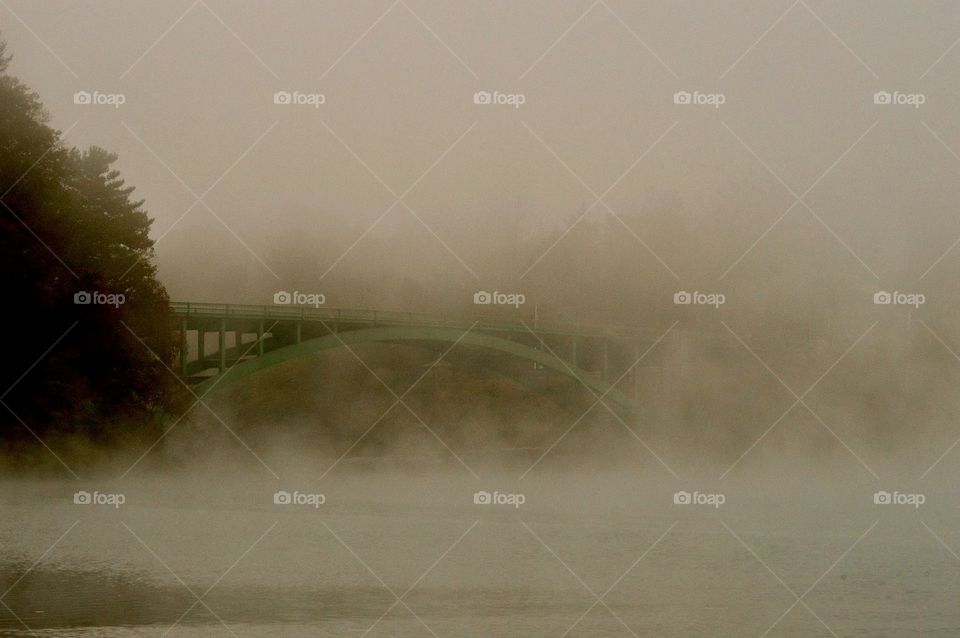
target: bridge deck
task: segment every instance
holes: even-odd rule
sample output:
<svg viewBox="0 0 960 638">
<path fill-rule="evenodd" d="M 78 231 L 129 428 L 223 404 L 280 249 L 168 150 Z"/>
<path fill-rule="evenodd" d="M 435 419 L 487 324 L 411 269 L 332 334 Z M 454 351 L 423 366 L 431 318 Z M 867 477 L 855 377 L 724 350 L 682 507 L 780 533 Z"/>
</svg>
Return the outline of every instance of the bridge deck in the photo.
<svg viewBox="0 0 960 638">
<path fill-rule="evenodd" d="M 355 324 L 375 326 L 416 326 L 467 329 L 474 325 L 474 330 L 486 331 L 546 334 L 644 341 L 650 341 L 650 336 L 639 330 L 623 327 L 615 327 L 592 324 L 569 323 L 548 321 L 533 321 L 526 323 L 516 320 L 489 318 L 472 319 L 462 318 L 443 318 L 425 314 L 391 311 L 320 308 L 286 305 L 251 305 L 184 302 L 173 302 L 171 306 L 176 317 L 187 319 L 208 320 L 221 319 L 257 321 L 292 321 L 334 324 Z"/>
</svg>

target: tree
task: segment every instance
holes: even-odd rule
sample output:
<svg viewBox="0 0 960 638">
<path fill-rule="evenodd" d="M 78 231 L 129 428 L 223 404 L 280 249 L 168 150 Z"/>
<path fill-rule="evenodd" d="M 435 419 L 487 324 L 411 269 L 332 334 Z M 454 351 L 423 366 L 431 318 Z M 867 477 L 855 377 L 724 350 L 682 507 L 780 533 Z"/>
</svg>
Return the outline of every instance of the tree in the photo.
<svg viewBox="0 0 960 638">
<path fill-rule="evenodd" d="M 167 369 L 178 353 L 167 293 L 156 277 L 149 217 L 113 165 L 117 156 L 97 147 L 82 151 L 66 146 L 60 132 L 51 128 L 38 95 L 6 72 L 9 62 L 5 45 L 0 44 L 0 269 L 0 294 L 7 304 L 0 323 L 6 344 L 0 382 L 4 406 L 0 408 L 0 439 L 11 442 L 51 433 L 76 433 L 104 439 L 121 423 L 148 423 L 153 415 L 174 406 L 176 381 Z"/>
</svg>

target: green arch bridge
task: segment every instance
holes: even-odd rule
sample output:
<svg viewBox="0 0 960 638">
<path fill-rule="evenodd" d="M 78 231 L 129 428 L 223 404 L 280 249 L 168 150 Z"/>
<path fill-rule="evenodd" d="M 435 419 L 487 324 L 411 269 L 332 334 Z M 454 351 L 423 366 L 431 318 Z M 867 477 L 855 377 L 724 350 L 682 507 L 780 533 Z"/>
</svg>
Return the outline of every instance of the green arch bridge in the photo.
<svg viewBox="0 0 960 638">
<path fill-rule="evenodd" d="M 454 319 L 402 312 L 333 309 L 286 305 L 243 305 L 210 303 L 174 302 L 171 307 L 178 321 L 181 344 L 179 375 L 200 395 L 226 387 L 271 366 L 331 349 L 369 343 L 398 343 L 444 350 L 456 343 L 456 349 L 470 349 L 496 361 L 510 358 L 512 366 L 530 370 L 532 377 L 552 373 L 576 379 L 594 395 L 632 415 L 638 410 L 638 372 L 635 362 L 658 340 L 640 331 L 595 325 L 496 319 Z"/>
</svg>

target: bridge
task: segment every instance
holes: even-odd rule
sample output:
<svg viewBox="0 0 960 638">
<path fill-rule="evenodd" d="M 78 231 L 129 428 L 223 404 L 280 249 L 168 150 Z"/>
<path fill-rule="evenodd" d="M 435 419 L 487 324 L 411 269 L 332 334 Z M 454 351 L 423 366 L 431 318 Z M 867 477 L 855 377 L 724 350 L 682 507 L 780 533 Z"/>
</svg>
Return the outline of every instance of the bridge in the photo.
<svg viewBox="0 0 960 638">
<path fill-rule="evenodd" d="M 181 346 L 179 373 L 198 395 L 219 390 L 267 368 L 327 350 L 369 343 L 405 344 L 443 352 L 456 343 L 454 350 L 470 350 L 474 360 L 492 359 L 494 368 L 520 370 L 519 379 L 528 385 L 530 380 L 546 373 L 572 378 L 612 405 L 617 405 L 629 414 L 638 410 L 638 371 L 633 364 L 657 339 L 638 330 L 597 325 L 487 318 L 445 318 L 414 313 L 284 305 L 244 305 L 209 303 L 173 302 L 171 308 L 178 321 Z"/>
</svg>

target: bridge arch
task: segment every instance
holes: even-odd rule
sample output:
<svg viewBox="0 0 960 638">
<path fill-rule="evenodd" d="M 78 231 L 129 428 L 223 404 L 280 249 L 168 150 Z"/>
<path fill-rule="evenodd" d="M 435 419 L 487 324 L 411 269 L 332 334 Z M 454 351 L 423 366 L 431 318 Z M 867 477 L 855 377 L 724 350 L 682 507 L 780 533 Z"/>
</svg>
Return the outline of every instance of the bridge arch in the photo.
<svg viewBox="0 0 960 638">
<path fill-rule="evenodd" d="M 486 333 L 451 328 L 422 326 L 392 326 L 361 329 L 326 335 L 279 347 L 254 358 L 242 360 L 232 367 L 196 385 L 195 390 L 199 396 L 216 392 L 258 372 L 287 361 L 303 358 L 330 349 L 368 343 L 393 343 L 407 341 L 457 343 L 491 350 L 537 363 L 560 374 L 580 381 L 597 395 L 631 413 L 637 412 L 640 408 L 634 400 L 590 373 L 572 364 L 561 361 L 549 352 L 540 350 L 521 343 Z"/>
</svg>

